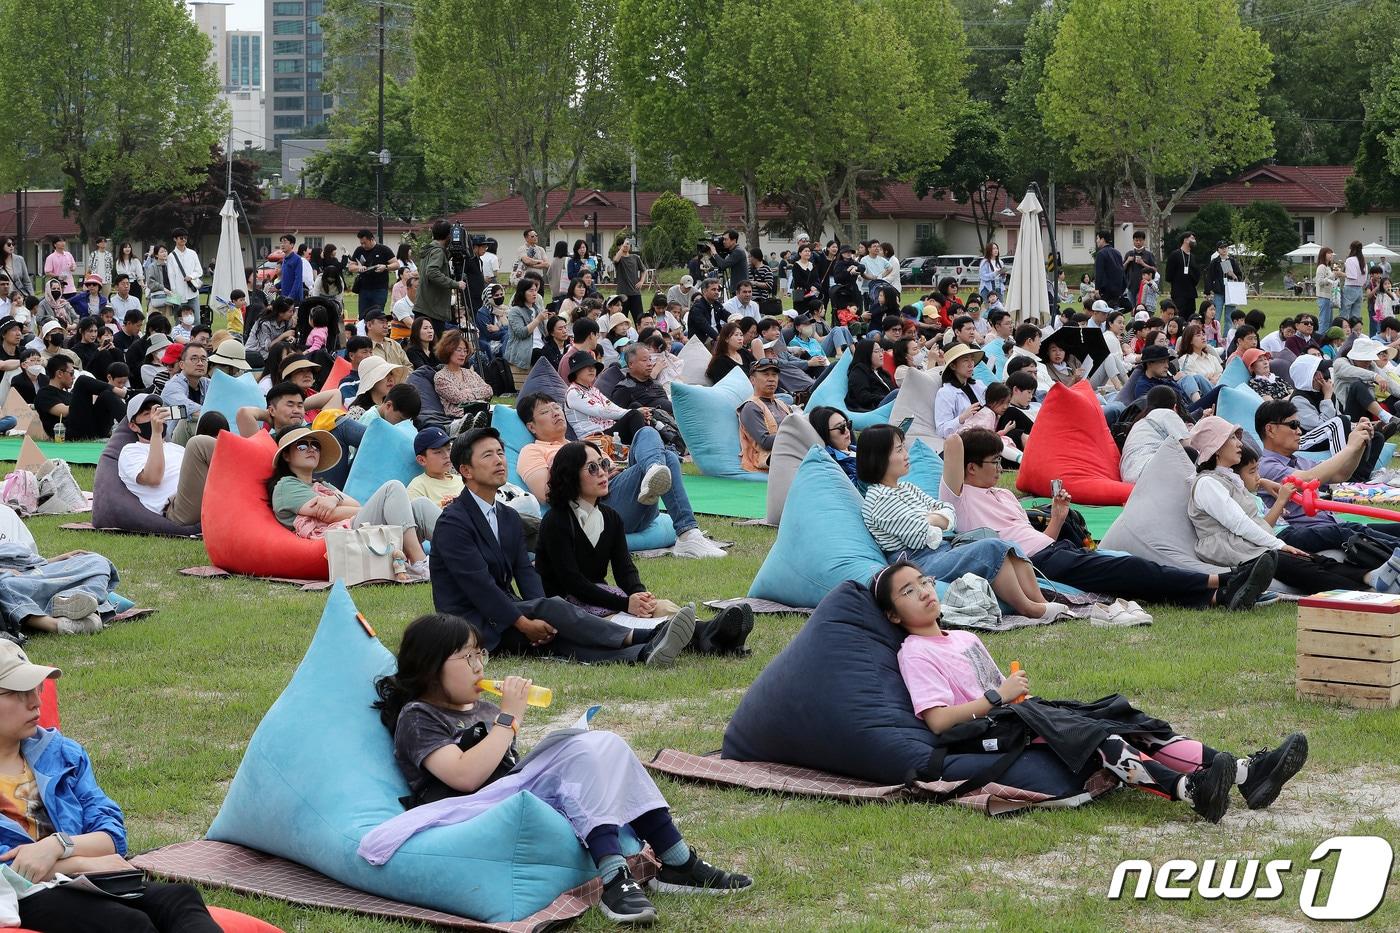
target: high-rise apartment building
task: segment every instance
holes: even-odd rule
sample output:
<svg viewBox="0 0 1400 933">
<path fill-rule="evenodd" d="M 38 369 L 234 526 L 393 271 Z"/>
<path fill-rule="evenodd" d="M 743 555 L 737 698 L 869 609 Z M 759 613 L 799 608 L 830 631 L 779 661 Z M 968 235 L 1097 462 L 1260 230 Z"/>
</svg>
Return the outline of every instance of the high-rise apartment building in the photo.
<svg viewBox="0 0 1400 933">
<path fill-rule="evenodd" d="M 282 139 L 308 128 L 323 124 L 333 109 L 333 96 L 322 92 L 324 47 L 320 18 L 324 10 L 324 0 L 265 0 L 265 15 L 264 19 L 266 62 L 264 74 L 268 100 L 265 135 L 272 146 L 280 145 Z"/>
<path fill-rule="evenodd" d="M 220 88 L 220 96 L 228 105 L 232 122 L 232 145 L 235 150 L 250 148 L 263 149 L 270 145 L 265 139 L 267 122 L 263 81 L 263 34 L 255 31 L 228 30 L 226 13 L 230 3 L 195 0 L 191 5 L 196 24 L 211 41 L 209 63 L 216 73 Z"/>
</svg>

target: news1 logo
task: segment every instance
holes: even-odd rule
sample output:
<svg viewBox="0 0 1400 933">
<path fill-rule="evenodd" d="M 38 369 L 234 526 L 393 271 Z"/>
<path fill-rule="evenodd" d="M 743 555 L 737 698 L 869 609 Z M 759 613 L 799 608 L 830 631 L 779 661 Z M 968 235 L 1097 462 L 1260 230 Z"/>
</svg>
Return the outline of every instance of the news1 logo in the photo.
<svg viewBox="0 0 1400 933">
<path fill-rule="evenodd" d="M 1107 895 L 1110 900 L 1122 899 L 1130 875 L 1136 873 L 1136 882 L 1129 897 L 1139 900 L 1146 899 L 1149 890 L 1161 899 L 1240 899 L 1275 900 L 1285 894 L 1285 877 L 1293 870 L 1292 860 L 1210 860 L 1172 859 L 1155 868 L 1148 860 L 1130 859 L 1116 865 Z M 1318 862 L 1338 853 L 1330 888 L 1324 903 L 1317 903 L 1325 869 L 1309 868 L 1304 871 L 1298 898 L 1299 908 L 1309 919 L 1342 921 L 1363 919 L 1375 911 L 1384 899 L 1394 857 L 1390 842 L 1378 836 L 1340 836 L 1327 839 L 1314 849 L 1308 861 Z"/>
</svg>

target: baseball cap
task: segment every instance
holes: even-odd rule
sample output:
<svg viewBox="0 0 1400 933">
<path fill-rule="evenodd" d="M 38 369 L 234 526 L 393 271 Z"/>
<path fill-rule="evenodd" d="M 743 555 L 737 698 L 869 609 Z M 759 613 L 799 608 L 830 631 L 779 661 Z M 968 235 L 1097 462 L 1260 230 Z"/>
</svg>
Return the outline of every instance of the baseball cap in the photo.
<svg viewBox="0 0 1400 933">
<path fill-rule="evenodd" d="M 421 455 L 429 450 L 438 448 L 451 443 L 451 438 L 442 428 L 434 426 L 419 431 L 414 440 L 413 447 L 415 455 Z"/>
<path fill-rule="evenodd" d="M 129 422 L 143 411 L 161 405 L 161 399 L 159 395 L 151 393 L 140 393 L 128 400 L 127 407 L 127 418 Z"/>
<path fill-rule="evenodd" d="M 781 369 L 779 363 L 776 359 L 764 357 L 756 360 L 748 366 L 748 374 L 753 374 L 762 370 L 770 370 L 777 371 Z"/>
<path fill-rule="evenodd" d="M 385 313 L 381 310 L 376 309 L 367 312 L 360 317 L 360 320 L 366 323 L 373 320 L 379 320 L 386 319 Z"/>
<path fill-rule="evenodd" d="M 40 686 L 45 680 L 61 676 L 60 669 L 31 663 L 22 648 L 17 644 L 8 640 L 0 640 L 0 689 L 18 692 L 27 692 Z"/>
<path fill-rule="evenodd" d="M 1101 313 L 1106 314 L 1111 313 L 1112 309 L 1105 300 L 1100 299 L 1095 301 L 1091 307 L 1091 313 Z"/>
</svg>

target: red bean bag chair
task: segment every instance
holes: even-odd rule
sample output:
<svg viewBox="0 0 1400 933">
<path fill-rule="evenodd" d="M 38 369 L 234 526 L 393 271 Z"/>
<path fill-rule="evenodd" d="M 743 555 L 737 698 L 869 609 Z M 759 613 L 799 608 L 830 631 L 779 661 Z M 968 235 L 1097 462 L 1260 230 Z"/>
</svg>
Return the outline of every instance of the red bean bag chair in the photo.
<svg viewBox="0 0 1400 933">
<path fill-rule="evenodd" d="M 320 391 L 338 389 L 342 380 L 351 373 L 353 369 L 347 360 L 343 357 L 336 357 L 328 376 Z M 313 421 L 320 409 L 306 411 L 307 421 Z M 339 408 L 341 405 L 333 405 L 332 408 Z"/>
<path fill-rule="evenodd" d="M 1016 483 L 1018 489 L 1031 495 L 1047 497 L 1051 495 L 1051 482 L 1060 478 L 1077 505 L 1124 505 L 1134 486 L 1122 481 L 1119 469 L 1120 453 L 1112 438 L 1096 395 L 1087 381 L 1081 381 L 1071 389 L 1056 383 L 1047 394 L 1027 441 Z"/>
<path fill-rule="evenodd" d="M 281 929 L 256 918 L 231 910 L 210 905 L 208 909 L 212 917 L 224 933 L 284 933 Z M 7 928 L 8 933 L 37 933 L 26 928 Z"/>
<path fill-rule="evenodd" d="M 329 574 L 324 540 L 300 538 L 280 523 L 272 511 L 266 484 L 272 473 L 276 444 L 265 430 L 248 439 L 227 431 L 219 435 L 208 475 L 202 513 L 205 547 L 211 564 L 227 571 L 248 576 L 327 580 Z"/>
</svg>

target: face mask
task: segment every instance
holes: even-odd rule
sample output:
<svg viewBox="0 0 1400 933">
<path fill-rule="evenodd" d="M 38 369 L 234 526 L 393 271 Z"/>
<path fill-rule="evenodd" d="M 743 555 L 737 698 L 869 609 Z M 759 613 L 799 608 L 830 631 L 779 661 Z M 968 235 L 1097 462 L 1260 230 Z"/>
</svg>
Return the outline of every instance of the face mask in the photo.
<svg viewBox="0 0 1400 933">
<path fill-rule="evenodd" d="M 36 365 L 32 366 L 26 367 L 26 372 L 33 377 L 38 377 L 44 374 L 45 370 L 45 367 Z"/>
<path fill-rule="evenodd" d="M 182 315 L 181 320 L 182 324 L 189 326 L 194 323 L 194 319 L 193 315 Z"/>
<path fill-rule="evenodd" d="M 153 435 L 153 426 L 151 422 L 147 422 L 132 425 L 140 437 L 146 440 L 150 440 Z"/>
</svg>

